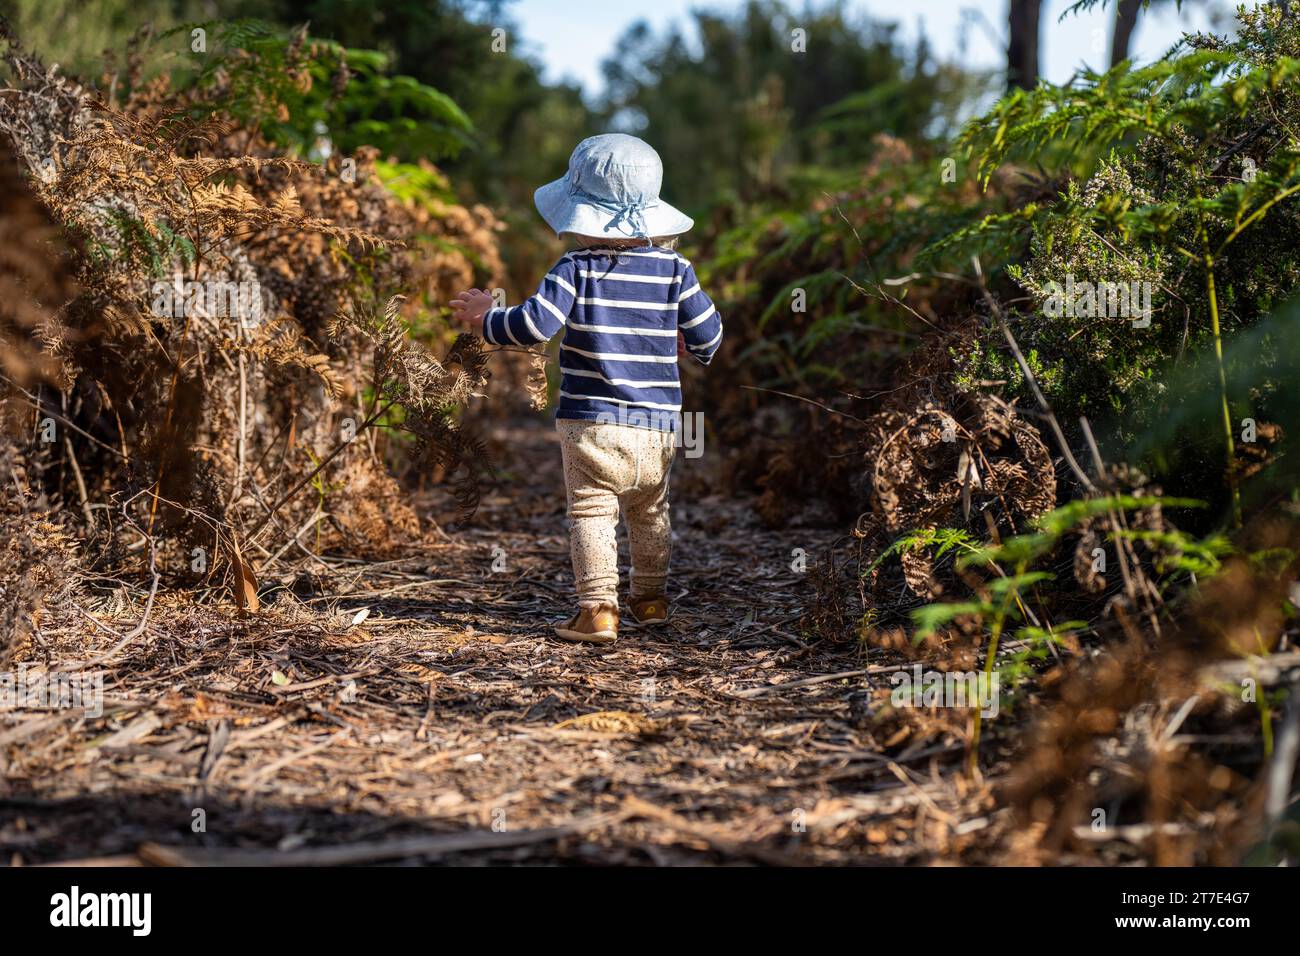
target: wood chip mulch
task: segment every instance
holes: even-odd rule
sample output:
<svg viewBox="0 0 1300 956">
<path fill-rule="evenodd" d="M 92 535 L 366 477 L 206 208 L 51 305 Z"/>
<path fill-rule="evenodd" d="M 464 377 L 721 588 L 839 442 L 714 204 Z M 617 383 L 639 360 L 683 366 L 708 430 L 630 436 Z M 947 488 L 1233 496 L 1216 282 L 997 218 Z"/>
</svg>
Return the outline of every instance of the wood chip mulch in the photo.
<svg viewBox="0 0 1300 956">
<path fill-rule="evenodd" d="M 862 697 L 900 664 L 864 659 L 859 648 L 816 641 L 801 630 L 809 584 L 790 565 L 796 547 L 812 554 L 839 533 L 833 528 L 763 529 L 748 502 L 724 493 L 674 495 L 673 620 L 657 631 L 626 622 L 618 643 L 607 649 L 570 645 L 550 638 L 550 624 L 571 612 L 571 583 L 557 451 L 549 428 L 533 424 L 497 438 L 512 443 L 511 464 L 469 525 L 451 532 L 432 522 L 425 544 L 391 560 L 366 562 L 331 555 L 283 563 L 281 578 L 296 586 L 268 596 L 260 614 L 161 592 L 145 632 L 104 666 L 104 713 L 26 708 L 0 713 L 0 855 L 12 864 L 67 862 L 288 865 L 365 863 L 836 864 L 931 862 L 972 855 L 1007 823 L 984 789 L 953 784 L 964 750 L 961 740 L 928 738 L 884 753 L 862 712 Z M 123 633 L 139 620 L 146 590 L 121 584 L 78 611 L 51 615 L 29 657 L 30 673 L 88 661 L 115 644 L 113 635 L 88 625 L 82 611 Z M 679 458 L 674 487 L 707 488 L 696 463 Z"/>
</svg>

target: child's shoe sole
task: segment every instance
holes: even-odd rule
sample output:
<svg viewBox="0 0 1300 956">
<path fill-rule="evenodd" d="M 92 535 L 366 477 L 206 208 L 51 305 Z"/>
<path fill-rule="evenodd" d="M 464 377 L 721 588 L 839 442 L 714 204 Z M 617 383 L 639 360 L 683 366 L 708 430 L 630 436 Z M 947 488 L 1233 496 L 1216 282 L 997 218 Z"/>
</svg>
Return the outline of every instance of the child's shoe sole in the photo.
<svg viewBox="0 0 1300 956">
<path fill-rule="evenodd" d="M 592 632 L 586 632 L 569 629 L 563 626 L 555 626 L 554 631 L 555 635 L 563 640 L 577 643 L 610 644 L 614 643 L 617 639 L 616 633 L 608 631 Z"/>
<path fill-rule="evenodd" d="M 554 631 L 556 636 L 564 640 L 582 643 L 603 644 L 611 644 L 617 640 L 618 615 L 617 606 L 613 604 L 603 604 L 593 607 L 582 608 L 568 620 L 555 626 Z"/>
</svg>

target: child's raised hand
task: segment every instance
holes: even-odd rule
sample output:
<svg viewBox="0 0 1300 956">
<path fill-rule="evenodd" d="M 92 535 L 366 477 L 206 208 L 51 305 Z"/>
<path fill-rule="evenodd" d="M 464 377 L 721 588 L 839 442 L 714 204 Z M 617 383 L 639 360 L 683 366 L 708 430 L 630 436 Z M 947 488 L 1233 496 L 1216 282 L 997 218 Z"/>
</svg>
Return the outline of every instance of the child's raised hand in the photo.
<svg viewBox="0 0 1300 956">
<path fill-rule="evenodd" d="M 477 289 L 471 289 L 460 293 L 450 303 L 453 314 L 453 319 L 477 334 L 482 335 L 483 322 L 485 314 L 493 305 L 493 299 L 488 293 Z"/>
<path fill-rule="evenodd" d="M 684 357 L 688 354 L 684 337 L 684 335 L 679 331 L 677 335 L 677 356 L 680 358 Z"/>
</svg>

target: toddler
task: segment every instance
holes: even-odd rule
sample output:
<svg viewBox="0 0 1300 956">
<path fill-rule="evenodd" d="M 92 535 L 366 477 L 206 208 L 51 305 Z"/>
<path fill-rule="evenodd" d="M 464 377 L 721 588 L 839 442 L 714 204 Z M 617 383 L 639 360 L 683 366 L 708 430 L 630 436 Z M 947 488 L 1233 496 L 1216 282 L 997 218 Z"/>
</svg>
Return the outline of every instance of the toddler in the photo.
<svg viewBox="0 0 1300 956">
<path fill-rule="evenodd" d="M 579 611 L 554 629 L 562 639 L 595 643 L 615 642 L 619 620 L 616 530 L 621 507 L 628 529 L 632 564 L 628 610 L 639 623 L 661 623 L 669 617 L 666 587 L 670 547 L 668 481 L 682 409 L 677 360 L 686 353 L 707 366 L 722 341 L 722 321 L 709 297 L 702 291 L 691 263 L 675 251 L 676 237 L 690 229 L 694 221 L 659 198 L 663 167 L 656 151 L 640 139 L 621 133 L 588 137 L 573 151 L 566 176 L 536 190 L 535 202 L 542 217 L 558 235 L 572 237 L 579 246 L 552 266 L 535 295 L 519 306 L 495 309 L 490 295 L 477 289 L 462 292 L 452 303 L 454 317 L 492 344 L 525 346 L 546 341 L 565 329 L 558 357 L 562 374 L 557 415 L 566 484 L 572 555 Z"/>
</svg>

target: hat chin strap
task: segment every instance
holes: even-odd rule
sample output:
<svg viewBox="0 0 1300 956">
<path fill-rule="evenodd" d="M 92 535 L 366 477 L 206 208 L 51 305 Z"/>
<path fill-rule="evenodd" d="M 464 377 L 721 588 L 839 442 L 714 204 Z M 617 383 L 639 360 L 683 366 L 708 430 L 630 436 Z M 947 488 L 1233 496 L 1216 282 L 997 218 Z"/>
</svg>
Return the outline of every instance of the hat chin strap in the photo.
<svg viewBox="0 0 1300 956">
<path fill-rule="evenodd" d="M 645 210 L 658 205 L 658 200 L 618 202 L 597 197 L 574 188 L 570 194 L 590 205 L 613 212 L 613 217 L 605 226 L 605 230 L 616 229 L 623 233 L 621 226 L 625 222 L 632 230 L 625 234 L 633 237 L 640 236 L 650 237 L 644 215 Z"/>
</svg>

